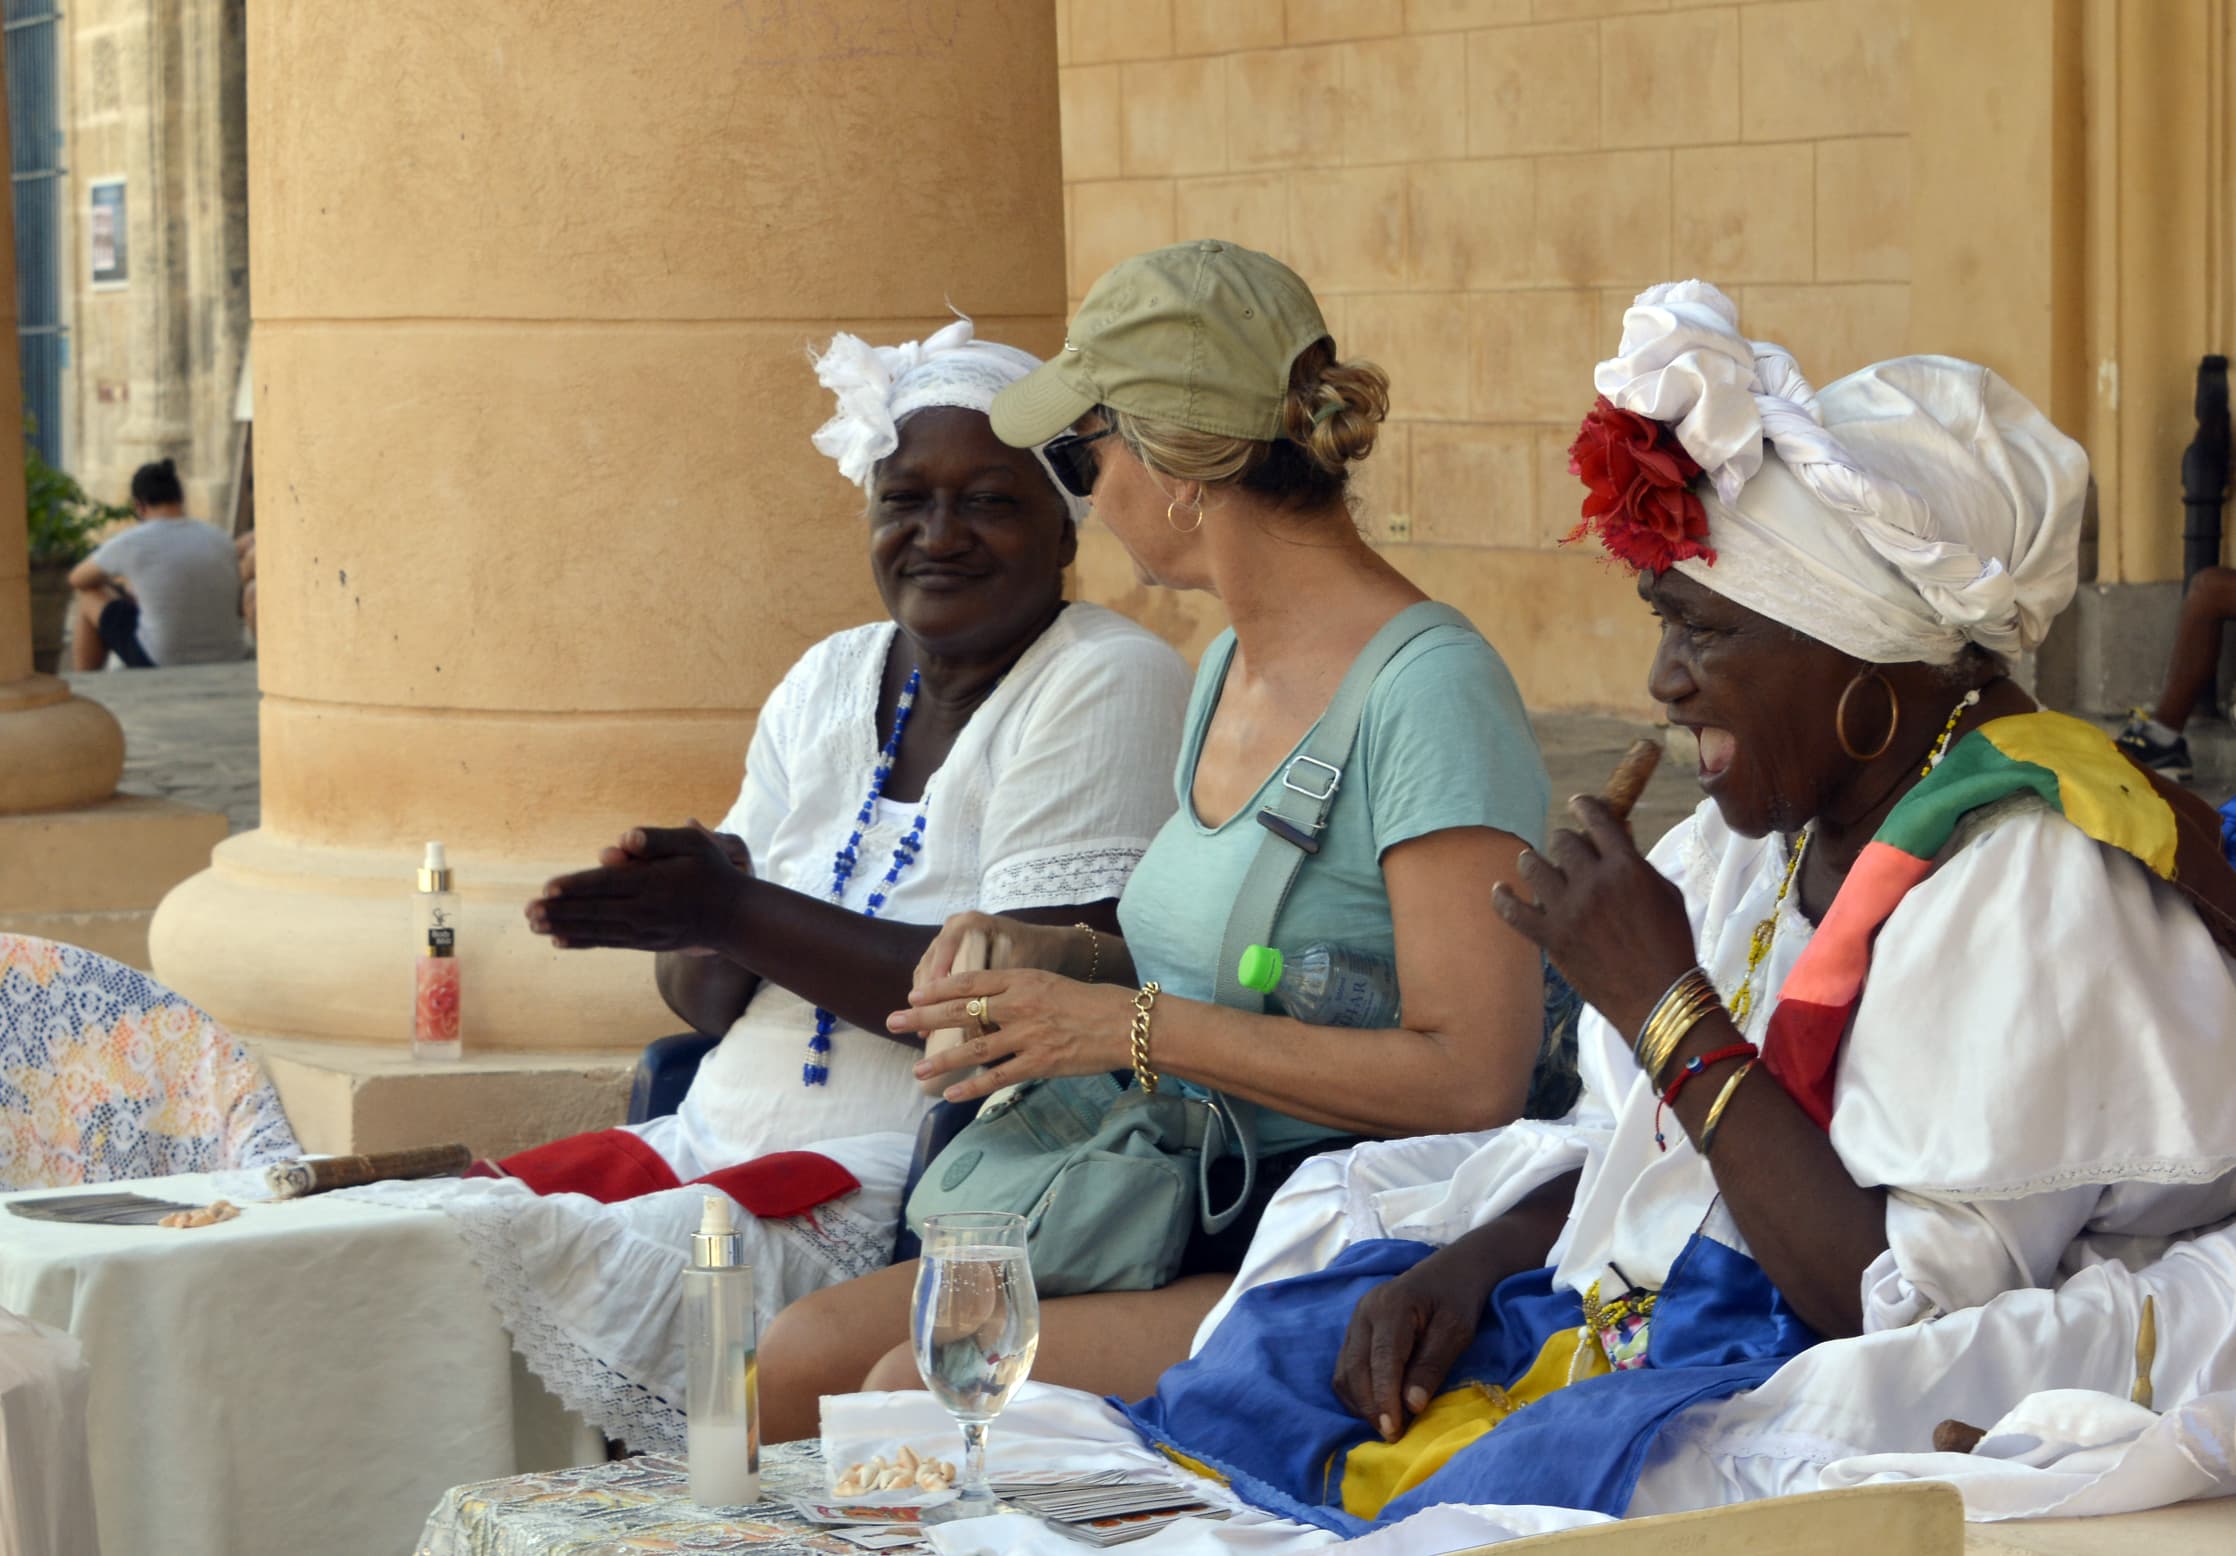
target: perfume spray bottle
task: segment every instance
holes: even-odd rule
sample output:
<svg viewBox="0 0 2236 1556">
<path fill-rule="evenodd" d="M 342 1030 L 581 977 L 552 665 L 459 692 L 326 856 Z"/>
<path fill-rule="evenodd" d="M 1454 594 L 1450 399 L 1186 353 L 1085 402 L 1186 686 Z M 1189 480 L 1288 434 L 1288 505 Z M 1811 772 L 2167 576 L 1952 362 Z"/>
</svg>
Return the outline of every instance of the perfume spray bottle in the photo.
<svg viewBox="0 0 2236 1556">
<path fill-rule="evenodd" d="M 682 1308 L 686 1353 L 687 1455 L 691 1498 L 701 1506 L 734 1508 L 760 1500 L 756 1322 L 752 1268 L 744 1263 L 743 1237 L 734 1228 L 730 1200 L 717 1193 L 704 1196 L 701 1227 L 692 1237 L 692 1260 L 682 1277 Z"/>
<path fill-rule="evenodd" d="M 441 841 L 428 842 L 414 897 L 418 931 L 415 960 L 415 997 L 412 1042 L 414 1059 L 444 1061 L 461 1057 L 460 1001 L 460 972 L 456 939 L 459 905 Z"/>
</svg>

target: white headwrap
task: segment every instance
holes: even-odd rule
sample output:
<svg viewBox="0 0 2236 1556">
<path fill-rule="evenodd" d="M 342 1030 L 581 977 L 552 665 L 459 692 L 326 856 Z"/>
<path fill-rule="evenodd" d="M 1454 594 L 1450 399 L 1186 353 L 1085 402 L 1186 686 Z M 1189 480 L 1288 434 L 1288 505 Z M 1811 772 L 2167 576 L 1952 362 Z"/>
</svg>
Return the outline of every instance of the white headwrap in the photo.
<svg viewBox="0 0 2236 1556">
<path fill-rule="evenodd" d="M 1814 392 L 1789 352 L 1739 334 L 1736 306 L 1715 287 L 1696 280 L 1652 287 L 1626 312 L 1620 354 L 1595 367 L 1594 385 L 1614 406 L 1667 423 L 1710 479 L 1708 538 L 1717 559 L 1677 562 L 1677 570 L 1737 602 L 1866 661 L 1947 663 L 1971 642 L 2004 656 L 2035 647 L 2076 587 L 2079 529 L 2088 476 L 2087 454 L 2015 390 L 1985 367 L 1945 357 L 1917 356 L 1882 362 Z"/>
<path fill-rule="evenodd" d="M 1008 345 L 975 339 L 972 320 L 959 315 L 955 321 L 922 340 L 877 348 L 850 334 L 839 332 L 813 364 L 819 380 L 837 398 L 836 414 L 813 434 L 814 447 L 836 461 L 841 474 L 867 491 L 878 463 L 897 449 L 899 424 L 917 410 L 948 406 L 987 413 L 997 392 L 1042 365 L 1036 356 Z M 1032 452 L 1075 522 L 1084 516 L 1088 505 L 1064 489 L 1037 446 Z"/>
</svg>

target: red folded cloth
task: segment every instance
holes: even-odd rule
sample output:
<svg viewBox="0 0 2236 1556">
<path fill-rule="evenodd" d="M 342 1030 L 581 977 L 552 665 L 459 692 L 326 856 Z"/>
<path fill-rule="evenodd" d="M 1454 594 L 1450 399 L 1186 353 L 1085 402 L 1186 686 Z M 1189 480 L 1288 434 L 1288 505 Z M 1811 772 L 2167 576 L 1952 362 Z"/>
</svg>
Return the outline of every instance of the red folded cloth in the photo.
<svg viewBox="0 0 2236 1556">
<path fill-rule="evenodd" d="M 607 1204 L 684 1186 L 664 1158 L 639 1137 L 627 1130 L 613 1129 L 565 1138 L 503 1159 L 495 1167 L 541 1194 L 581 1193 Z M 779 1218 L 796 1215 L 860 1188 L 859 1180 L 838 1162 L 814 1152 L 794 1151 L 771 1154 L 690 1180 L 723 1192 L 757 1217 Z"/>
</svg>

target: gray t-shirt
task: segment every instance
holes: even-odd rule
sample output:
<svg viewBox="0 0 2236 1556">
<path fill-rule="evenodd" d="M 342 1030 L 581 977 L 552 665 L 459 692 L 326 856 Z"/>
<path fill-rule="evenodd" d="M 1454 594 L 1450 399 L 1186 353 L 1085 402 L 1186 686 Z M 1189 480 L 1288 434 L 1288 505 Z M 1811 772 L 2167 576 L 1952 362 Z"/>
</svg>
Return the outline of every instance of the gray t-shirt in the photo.
<svg viewBox="0 0 2236 1556">
<path fill-rule="evenodd" d="M 244 651 L 238 559 L 232 542 L 214 526 L 189 518 L 148 519 L 102 543 L 90 559 L 109 575 L 122 580 L 140 605 L 139 641 L 158 667 L 241 659 Z"/>
</svg>

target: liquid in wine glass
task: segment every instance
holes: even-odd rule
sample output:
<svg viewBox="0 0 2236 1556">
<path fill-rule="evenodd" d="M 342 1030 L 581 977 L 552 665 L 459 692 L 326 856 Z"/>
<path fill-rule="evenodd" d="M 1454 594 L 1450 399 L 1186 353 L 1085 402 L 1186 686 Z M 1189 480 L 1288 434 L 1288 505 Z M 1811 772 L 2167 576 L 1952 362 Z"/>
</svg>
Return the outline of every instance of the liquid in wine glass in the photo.
<svg viewBox="0 0 2236 1556">
<path fill-rule="evenodd" d="M 928 1511 L 929 1522 L 980 1516 L 1003 1510 L 987 1486 L 984 1458 L 987 1428 L 1028 1376 L 1039 1338 L 1039 1313 L 1021 1217 L 1005 1213 L 966 1213 L 928 1218 L 922 1232 L 923 1252 L 913 1299 L 912 1334 L 916 1356 L 925 1385 L 956 1418 L 965 1438 L 965 1462 L 957 1501 Z"/>
</svg>

